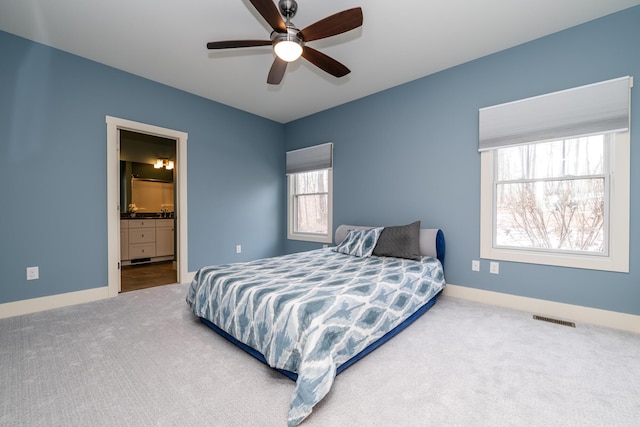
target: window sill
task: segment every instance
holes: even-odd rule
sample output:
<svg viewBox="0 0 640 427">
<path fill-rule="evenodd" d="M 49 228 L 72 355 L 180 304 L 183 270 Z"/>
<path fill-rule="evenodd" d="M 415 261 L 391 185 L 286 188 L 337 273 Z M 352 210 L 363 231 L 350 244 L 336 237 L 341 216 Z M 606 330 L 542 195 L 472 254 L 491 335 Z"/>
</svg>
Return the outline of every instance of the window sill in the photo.
<svg viewBox="0 0 640 427">
<path fill-rule="evenodd" d="M 332 236 L 326 235 L 307 234 L 303 233 L 289 233 L 287 237 L 290 240 L 305 241 L 309 242 L 326 243 L 332 243 Z"/>
<path fill-rule="evenodd" d="M 629 273 L 628 257 L 621 257 L 623 261 L 618 260 L 612 256 L 582 255 L 563 254 L 531 251 L 523 251 L 508 249 L 486 248 L 481 248 L 480 258 L 487 259 L 516 262 L 574 268 Z"/>
</svg>

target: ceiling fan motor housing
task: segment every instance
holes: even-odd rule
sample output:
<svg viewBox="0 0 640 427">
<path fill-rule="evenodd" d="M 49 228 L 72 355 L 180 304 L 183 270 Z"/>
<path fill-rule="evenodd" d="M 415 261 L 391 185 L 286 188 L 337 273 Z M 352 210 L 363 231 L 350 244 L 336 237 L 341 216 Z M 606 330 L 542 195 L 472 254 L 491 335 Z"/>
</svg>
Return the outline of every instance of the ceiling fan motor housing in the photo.
<svg viewBox="0 0 640 427">
<path fill-rule="evenodd" d="M 287 26 L 287 33 L 280 33 L 275 31 L 271 33 L 271 39 L 274 46 L 278 43 L 282 41 L 292 41 L 303 46 L 304 46 L 303 40 L 300 36 L 300 31 L 296 28 L 292 26 Z"/>
</svg>

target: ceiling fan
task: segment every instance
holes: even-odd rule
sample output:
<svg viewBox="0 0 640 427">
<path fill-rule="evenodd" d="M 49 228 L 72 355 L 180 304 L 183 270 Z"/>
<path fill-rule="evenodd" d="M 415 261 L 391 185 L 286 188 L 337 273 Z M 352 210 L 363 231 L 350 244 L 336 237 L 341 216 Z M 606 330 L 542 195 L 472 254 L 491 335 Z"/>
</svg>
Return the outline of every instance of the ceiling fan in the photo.
<svg viewBox="0 0 640 427">
<path fill-rule="evenodd" d="M 259 13 L 273 29 L 269 40 L 235 40 L 212 42 L 207 43 L 207 49 L 222 49 L 250 47 L 272 45 L 276 55 L 268 75 L 267 84 L 278 85 L 282 80 L 288 63 L 296 60 L 301 56 L 324 71 L 336 77 L 343 77 L 351 72 L 348 68 L 334 59 L 306 45 L 306 43 L 340 34 L 362 26 L 363 20 L 362 9 L 358 7 L 342 11 L 321 20 L 301 30 L 295 27 L 291 20 L 296 14 L 298 8 L 296 0 L 279 0 L 278 7 L 270 0 L 249 0 Z"/>
</svg>

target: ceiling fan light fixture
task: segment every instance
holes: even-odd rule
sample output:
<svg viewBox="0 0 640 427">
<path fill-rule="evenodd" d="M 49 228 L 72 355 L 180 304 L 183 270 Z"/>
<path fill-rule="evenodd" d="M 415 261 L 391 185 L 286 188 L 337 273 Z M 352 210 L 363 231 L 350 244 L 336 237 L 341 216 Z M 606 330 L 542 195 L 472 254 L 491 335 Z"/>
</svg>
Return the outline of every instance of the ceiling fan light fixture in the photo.
<svg viewBox="0 0 640 427">
<path fill-rule="evenodd" d="M 301 56 L 303 49 L 300 43 L 292 40 L 286 40 L 286 39 L 276 43 L 274 47 L 274 51 L 279 58 L 287 62 L 291 62 L 297 60 Z"/>
</svg>

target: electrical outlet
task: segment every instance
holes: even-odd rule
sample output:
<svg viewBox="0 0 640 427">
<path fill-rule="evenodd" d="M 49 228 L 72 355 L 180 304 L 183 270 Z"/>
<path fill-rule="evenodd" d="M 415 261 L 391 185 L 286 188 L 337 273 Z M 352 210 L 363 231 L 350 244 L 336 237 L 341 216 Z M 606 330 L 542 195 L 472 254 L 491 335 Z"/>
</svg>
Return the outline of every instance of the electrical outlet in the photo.
<svg viewBox="0 0 640 427">
<path fill-rule="evenodd" d="M 236 253 L 239 254 L 240 254 L 242 250 L 241 245 L 237 244 L 239 245 L 236 245 Z"/>
<path fill-rule="evenodd" d="M 29 280 L 35 280 L 39 279 L 39 269 L 38 265 L 33 267 L 27 267 L 26 270 L 26 279 Z"/>
<path fill-rule="evenodd" d="M 478 260 L 472 260 L 472 271 L 480 271 L 480 261 Z"/>
<path fill-rule="evenodd" d="M 499 263 L 497 262 L 491 262 L 490 265 L 490 273 L 495 274 L 499 274 Z"/>
</svg>

